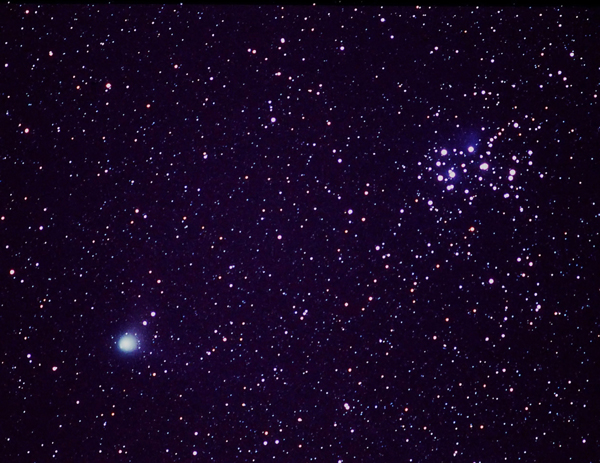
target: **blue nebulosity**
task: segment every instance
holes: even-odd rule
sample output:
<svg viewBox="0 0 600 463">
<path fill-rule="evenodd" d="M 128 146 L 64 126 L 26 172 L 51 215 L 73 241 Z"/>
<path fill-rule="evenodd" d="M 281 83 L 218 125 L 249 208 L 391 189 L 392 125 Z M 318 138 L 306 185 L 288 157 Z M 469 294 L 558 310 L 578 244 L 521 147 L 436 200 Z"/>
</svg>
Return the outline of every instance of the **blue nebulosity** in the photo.
<svg viewBox="0 0 600 463">
<path fill-rule="evenodd" d="M 599 366 L 598 265 L 600 202 L 598 184 L 599 11 L 579 8 L 471 8 L 331 6 L 37 5 L 2 6 L 0 201 L 2 372 L 5 408 L 0 461 L 179 462 L 599 462 L 597 379 Z"/>
</svg>

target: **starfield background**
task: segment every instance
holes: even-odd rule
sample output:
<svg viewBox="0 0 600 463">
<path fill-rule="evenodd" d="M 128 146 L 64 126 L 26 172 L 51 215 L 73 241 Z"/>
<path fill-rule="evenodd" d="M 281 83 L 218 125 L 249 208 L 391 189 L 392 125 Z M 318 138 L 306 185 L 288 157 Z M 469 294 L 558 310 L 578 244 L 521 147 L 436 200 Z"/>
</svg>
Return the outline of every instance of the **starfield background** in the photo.
<svg viewBox="0 0 600 463">
<path fill-rule="evenodd" d="M 0 287 L 1 462 L 516 462 L 599 462 L 599 363 L 600 136 L 600 11 L 570 8 L 464 8 L 332 6 L 103 6 L 4 5 L 0 21 Z"/>
</svg>

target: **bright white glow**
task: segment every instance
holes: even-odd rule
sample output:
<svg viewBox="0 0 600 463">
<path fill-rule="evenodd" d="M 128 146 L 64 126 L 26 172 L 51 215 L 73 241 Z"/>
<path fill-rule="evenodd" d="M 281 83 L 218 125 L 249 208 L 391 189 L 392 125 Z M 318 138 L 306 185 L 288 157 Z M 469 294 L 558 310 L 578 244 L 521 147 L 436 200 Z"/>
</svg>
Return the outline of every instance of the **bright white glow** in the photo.
<svg viewBox="0 0 600 463">
<path fill-rule="evenodd" d="M 471 153 L 474 151 L 474 147 L 470 146 L 468 148 L 468 152 Z"/>
<path fill-rule="evenodd" d="M 347 215 L 352 215 L 353 214 L 353 210 L 352 209 L 348 209 L 347 213 L 349 214 Z"/>
<path fill-rule="evenodd" d="M 454 185 L 449 185 L 446 187 L 448 191 L 450 191 L 454 189 Z"/>
<path fill-rule="evenodd" d="M 515 169 L 511 169 L 509 172 L 509 173 L 511 176 L 515 176 L 516 175 L 516 171 Z"/>
<path fill-rule="evenodd" d="M 138 345 L 138 341 L 136 337 L 130 334 L 126 334 L 120 338 L 118 345 L 120 350 L 124 352 L 132 352 L 137 349 Z"/>
<path fill-rule="evenodd" d="M 489 166 L 488 163 L 483 163 L 480 165 L 480 169 L 483 170 L 488 170 Z"/>
<path fill-rule="evenodd" d="M 493 284 L 494 283 L 494 279 L 492 278 L 489 279 L 489 284 Z"/>
<path fill-rule="evenodd" d="M 456 175 L 454 171 L 450 170 L 449 169 L 448 174 L 450 178 L 454 178 Z"/>
<path fill-rule="evenodd" d="M 441 151 L 441 155 L 445 156 L 448 153 L 446 149 L 442 149 Z"/>
<path fill-rule="evenodd" d="M 438 175 L 437 180 L 439 181 L 443 181 L 444 177 L 442 175 Z"/>
<path fill-rule="evenodd" d="M 271 120 L 272 123 L 275 123 L 276 122 L 276 118 L 274 117 L 272 117 Z"/>
<path fill-rule="evenodd" d="M 514 124 L 514 128 L 518 128 L 519 126 L 519 124 L 515 122 Z"/>
</svg>

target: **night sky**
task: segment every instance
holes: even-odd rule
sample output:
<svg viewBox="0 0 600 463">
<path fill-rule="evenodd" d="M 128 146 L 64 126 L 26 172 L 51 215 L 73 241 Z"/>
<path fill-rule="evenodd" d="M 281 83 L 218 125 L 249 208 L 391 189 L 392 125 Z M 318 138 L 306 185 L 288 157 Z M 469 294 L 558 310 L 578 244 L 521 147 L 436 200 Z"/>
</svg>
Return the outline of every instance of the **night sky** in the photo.
<svg viewBox="0 0 600 463">
<path fill-rule="evenodd" d="M 600 326 L 599 297 L 600 175 L 600 10 L 575 9 L 288 6 L 2 6 L 0 13 L 0 251 L 1 462 L 433 462 L 599 462 Z"/>
</svg>

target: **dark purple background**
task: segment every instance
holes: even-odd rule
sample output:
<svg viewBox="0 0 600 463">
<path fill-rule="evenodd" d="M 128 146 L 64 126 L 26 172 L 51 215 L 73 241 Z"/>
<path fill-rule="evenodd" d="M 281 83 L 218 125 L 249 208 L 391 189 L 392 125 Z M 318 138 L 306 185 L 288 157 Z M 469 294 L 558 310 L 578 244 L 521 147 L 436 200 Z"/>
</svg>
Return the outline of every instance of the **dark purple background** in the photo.
<svg viewBox="0 0 600 463">
<path fill-rule="evenodd" d="M 600 243 L 598 9 L 450 8 L 119 6 L 2 6 L 0 24 L 0 194 L 1 460 L 8 462 L 426 462 L 598 462 L 599 371 L 598 254 Z M 131 355 L 119 352 L 116 342 L 125 332 L 137 335 L 140 349 Z"/>
</svg>

